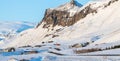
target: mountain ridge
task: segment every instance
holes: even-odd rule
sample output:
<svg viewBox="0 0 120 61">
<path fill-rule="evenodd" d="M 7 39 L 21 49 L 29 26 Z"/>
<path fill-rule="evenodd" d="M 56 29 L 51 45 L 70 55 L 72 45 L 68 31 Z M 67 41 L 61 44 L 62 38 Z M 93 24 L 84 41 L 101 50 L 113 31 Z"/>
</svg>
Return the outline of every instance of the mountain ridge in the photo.
<svg viewBox="0 0 120 61">
<path fill-rule="evenodd" d="M 55 43 L 58 43 L 62 45 L 63 45 L 67 46 L 65 47 L 67 51 L 70 50 L 70 51 L 73 49 L 67 48 L 72 45 L 77 44 L 77 46 L 79 46 L 79 49 L 83 49 L 80 47 L 81 43 L 83 45 L 85 46 L 83 47 L 87 49 L 88 48 L 97 47 L 97 45 L 103 46 L 102 45 L 102 44 L 106 44 L 110 42 L 111 43 L 118 41 L 119 41 L 119 28 L 120 30 L 119 26 L 120 22 L 119 21 L 119 17 L 120 15 L 118 14 L 120 10 L 118 7 L 120 2 L 119 0 L 109 0 L 111 1 L 99 2 L 95 2 L 89 3 L 82 7 L 78 9 L 77 8 L 77 13 L 80 12 L 80 14 L 78 15 L 74 14 L 79 18 L 78 21 L 73 24 L 69 26 L 65 26 L 57 25 L 53 26 L 54 22 L 54 20 L 53 19 L 46 21 L 44 19 L 45 19 L 50 17 L 46 15 L 44 16 L 46 17 L 42 19 L 44 20 L 38 26 L 38 27 L 34 29 L 30 29 L 23 32 L 22 35 L 18 36 L 14 41 L 5 46 L 6 47 L 10 47 L 17 46 L 15 47 L 31 45 L 33 46 L 37 45 L 41 45 L 43 42 L 47 42 L 52 41 Z M 84 14 L 82 17 L 79 16 L 81 13 Z M 114 33 L 117 29 L 117 33 L 118 34 Z M 24 42 L 21 42 L 21 40 L 24 40 Z M 89 45 L 85 45 L 83 44 L 87 44 Z M 55 13 L 53 14 L 56 14 L 56 10 Z M 111 47 L 111 45 L 108 46 Z M 57 15 L 52 15 L 55 16 Z M 64 44 L 67 43 L 69 44 Z M 88 47 L 91 46 L 93 47 Z M 51 11 L 50 13 L 52 13 Z M 63 19 L 62 17 L 61 19 Z M 61 48 L 63 48 L 62 46 Z M 114 9 L 111 9 L 112 8 Z M 61 15 L 61 12 L 60 13 Z M 68 16 L 68 13 L 67 14 Z M 51 15 L 50 16 L 51 18 Z M 47 22 L 49 23 L 46 23 Z M 18 44 L 20 45 L 17 45 Z"/>
</svg>

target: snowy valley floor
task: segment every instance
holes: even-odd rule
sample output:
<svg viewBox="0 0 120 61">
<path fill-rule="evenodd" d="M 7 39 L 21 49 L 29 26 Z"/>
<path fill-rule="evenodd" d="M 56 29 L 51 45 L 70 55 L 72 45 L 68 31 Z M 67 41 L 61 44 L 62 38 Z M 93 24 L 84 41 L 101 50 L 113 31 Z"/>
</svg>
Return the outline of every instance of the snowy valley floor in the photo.
<svg viewBox="0 0 120 61">
<path fill-rule="evenodd" d="M 37 55 L 23 55 L 9 56 L 4 57 L 6 56 L 0 56 L 0 61 L 11 61 L 9 60 L 13 61 L 12 60 L 20 61 L 24 60 L 22 61 L 120 61 L 120 57 L 118 56 L 52 56 L 40 57 L 42 56 L 35 54 Z"/>
<path fill-rule="evenodd" d="M 21 52 L 6 52 L 0 53 L 0 61 L 120 61 L 120 54 L 116 54 L 119 53 L 120 49 L 112 49 L 114 50 L 110 50 L 95 52 L 89 53 L 77 55 L 75 56 L 70 56 L 68 55 L 64 56 L 56 55 L 44 52 L 40 53 L 32 54 L 21 54 Z M 111 53 L 113 54 L 110 54 Z"/>
</svg>

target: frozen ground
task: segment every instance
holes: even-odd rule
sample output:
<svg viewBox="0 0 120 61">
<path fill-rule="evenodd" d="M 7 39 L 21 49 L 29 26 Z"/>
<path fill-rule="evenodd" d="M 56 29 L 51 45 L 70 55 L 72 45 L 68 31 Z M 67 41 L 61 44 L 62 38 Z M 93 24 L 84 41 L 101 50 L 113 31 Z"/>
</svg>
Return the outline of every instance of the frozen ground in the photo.
<svg viewBox="0 0 120 61">
<path fill-rule="evenodd" d="M 22 60 L 35 61 L 120 61 L 120 53 L 119 55 L 120 49 L 116 49 L 101 51 L 93 52 L 89 53 L 77 54 L 66 55 L 68 54 L 64 55 L 58 55 L 50 53 L 49 54 L 50 49 L 46 46 L 47 47 L 29 47 L 21 48 L 17 48 L 15 52 L 0 52 L 0 61 L 2 60 L 3 61 L 14 60 L 18 61 Z M 32 52 L 30 51 L 37 51 L 37 53 L 29 53 L 27 52 Z M 62 53 L 65 53 L 63 50 Z M 69 51 L 68 52 L 69 54 Z"/>
<path fill-rule="evenodd" d="M 40 54 L 32 54 L 28 55 L 20 55 L 6 56 L 0 56 L 0 61 L 4 61 L 13 60 L 19 61 L 24 59 L 24 60 L 28 61 L 26 60 L 31 61 L 120 61 L 120 56 L 56 56 L 52 55 L 54 56 L 50 55 L 45 55 L 47 56 Z"/>
<path fill-rule="evenodd" d="M 74 25 L 67 27 L 57 26 L 56 25 L 53 30 L 48 30 L 47 28 L 43 28 L 44 22 L 37 28 L 34 28 L 21 32 L 15 39 L 8 43 L 2 43 L 4 44 L 0 45 L 0 49 L 3 49 L 1 53 L 0 54 L 0 58 L 2 61 L 15 59 L 19 61 L 23 59 L 25 59 L 29 61 L 36 61 L 40 60 L 45 61 L 120 61 L 120 20 L 120 14 L 117 13 L 120 13 L 120 0 L 106 0 L 104 1 L 97 1 L 91 2 L 82 7 L 81 8 L 77 7 L 73 9 L 70 9 L 70 12 L 74 12 L 71 10 L 75 10 L 74 15 L 77 11 L 78 12 L 83 9 L 85 9 L 89 11 L 89 9 L 94 9 L 98 12 L 96 13 L 91 13 L 89 14 L 84 18 L 80 20 L 76 23 Z M 6 52 L 6 49 L 10 48 L 13 47 L 17 50 L 14 52 Z M 27 47 L 21 48 L 20 47 L 22 46 L 32 46 L 28 48 Z M 52 29 L 53 27 L 50 26 L 49 29 Z M 69 4 L 67 5 L 65 5 L 65 7 L 69 6 Z M 56 36 L 57 34 L 57 38 L 52 36 Z M 39 47 L 36 48 L 37 44 Z M 60 8 L 60 10 L 62 9 L 64 8 Z M 59 10 L 58 7 L 57 9 Z M 69 12 L 69 9 L 68 10 Z"/>
</svg>

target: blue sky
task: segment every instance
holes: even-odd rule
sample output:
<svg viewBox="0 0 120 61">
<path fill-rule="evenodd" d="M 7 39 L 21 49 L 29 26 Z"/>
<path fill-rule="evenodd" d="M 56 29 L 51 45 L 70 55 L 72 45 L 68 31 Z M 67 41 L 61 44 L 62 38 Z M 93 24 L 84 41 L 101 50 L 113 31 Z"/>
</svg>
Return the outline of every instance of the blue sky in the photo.
<svg viewBox="0 0 120 61">
<path fill-rule="evenodd" d="M 71 1 L 69 0 L 0 0 L 0 21 L 23 21 L 34 22 L 38 23 L 36 22 L 40 22 L 40 21 L 43 17 L 45 10 L 45 9 L 49 8 L 53 8 L 65 3 Z M 82 4 L 84 4 L 88 1 L 90 0 L 76 0 Z"/>
</svg>

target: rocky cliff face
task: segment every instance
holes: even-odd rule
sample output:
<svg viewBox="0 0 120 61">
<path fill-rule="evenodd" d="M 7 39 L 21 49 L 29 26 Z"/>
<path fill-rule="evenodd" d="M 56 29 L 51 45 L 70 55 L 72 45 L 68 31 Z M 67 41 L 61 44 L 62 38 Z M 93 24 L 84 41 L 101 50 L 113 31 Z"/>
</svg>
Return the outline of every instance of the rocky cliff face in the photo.
<svg viewBox="0 0 120 61">
<path fill-rule="evenodd" d="M 65 27 L 66 26 L 70 26 L 74 24 L 81 19 L 86 17 L 88 14 L 92 13 L 93 14 L 97 13 L 97 9 L 101 7 L 100 6 L 97 8 L 91 8 L 91 4 L 90 4 L 83 9 L 81 10 L 79 10 L 82 5 L 76 1 L 75 0 L 71 0 L 71 2 L 65 4 L 58 7 L 54 9 L 46 9 L 46 11 L 43 19 L 42 22 L 37 25 L 37 27 L 42 23 L 44 22 L 45 24 L 44 23 L 43 28 L 49 28 L 52 24 L 52 27 L 56 26 L 56 25 Z M 104 8 L 110 5 L 112 5 L 110 4 L 116 2 L 114 1 L 119 1 L 117 0 L 113 0 L 109 1 L 106 5 L 105 3 Z M 76 9 L 77 7 L 77 11 Z M 72 12 L 72 16 L 71 14 Z"/>
<path fill-rule="evenodd" d="M 70 17 L 70 13 L 66 11 L 65 11 L 51 10 L 47 9 L 46 12 L 44 19 L 43 17 L 43 22 L 47 23 L 42 27 L 45 28 L 46 28 L 46 25 L 50 25 L 51 24 L 53 26 L 59 25 L 64 26 L 70 25 L 70 22 L 69 24 L 67 23 L 71 21 L 72 18 Z"/>
<path fill-rule="evenodd" d="M 70 3 L 67 3 L 58 7 L 59 8 L 51 9 L 47 9 L 45 13 L 44 17 L 42 21 L 43 22 L 45 23 L 43 27 L 44 28 L 46 28 L 50 26 L 51 24 L 54 28 L 54 26 L 59 25 L 64 26 L 62 27 L 67 26 L 73 25 L 77 20 L 78 22 L 78 17 L 79 16 L 75 17 L 76 15 L 71 16 L 70 14 L 72 13 L 69 11 L 77 7 L 77 8 L 81 8 L 79 7 L 83 6 L 76 1 L 72 0 Z M 40 24 L 41 24 L 42 23 L 38 24 L 37 28 Z M 74 9 L 73 11 L 75 11 Z"/>
<path fill-rule="evenodd" d="M 64 5 L 62 5 L 55 9 L 47 9 L 45 13 L 45 15 L 42 21 L 43 22 L 45 23 L 43 27 L 43 28 L 47 28 L 51 26 L 50 25 L 54 26 L 52 27 L 56 26 L 56 25 L 65 27 L 66 26 L 71 26 L 72 25 L 81 19 L 85 17 L 90 13 L 97 13 L 97 10 L 96 12 L 97 9 L 92 9 L 91 6 L 92 5 L 90 5 L 86 7 L 82 10 L 80 11 L 76 11 L 75 9 L 76 7 L 80 9 L 80 7 L 83 5 L 81 5 L 76 1 L 72 0 L 71 2 Z M 42 23 L 38 24 L 37 28 L 40 24 L 41 24 Z M 74 13 L 72 16 L 71 13 Z M 70 11 L 71 10 L 73 11 Z"/>
</svg>

